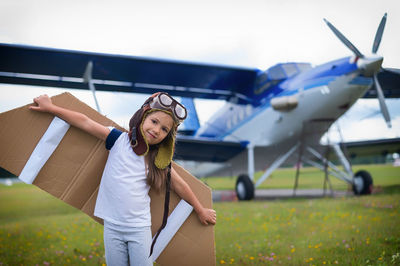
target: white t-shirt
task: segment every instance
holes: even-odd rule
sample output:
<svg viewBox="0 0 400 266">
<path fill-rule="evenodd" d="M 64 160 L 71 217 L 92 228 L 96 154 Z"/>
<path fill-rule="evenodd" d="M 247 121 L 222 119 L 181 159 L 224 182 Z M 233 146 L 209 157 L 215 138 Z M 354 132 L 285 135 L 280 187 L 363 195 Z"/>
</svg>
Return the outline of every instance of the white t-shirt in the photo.
<svg viewBox="0 0 400 266">
<path fill-rule="evenodd" d="M 148 194 L 150 188 L 146 182 L 146 173 L 144 156 L 137 156 L 130 146 L 128 133 L 124 132 L 118 137 L 110 151 L 109 156 L 105 166 L 97 198 L 94 215 L 114 224 L 123 226 L 134 227 L 151 226 L 150 202 L 150 198 Z"/>
</svg>

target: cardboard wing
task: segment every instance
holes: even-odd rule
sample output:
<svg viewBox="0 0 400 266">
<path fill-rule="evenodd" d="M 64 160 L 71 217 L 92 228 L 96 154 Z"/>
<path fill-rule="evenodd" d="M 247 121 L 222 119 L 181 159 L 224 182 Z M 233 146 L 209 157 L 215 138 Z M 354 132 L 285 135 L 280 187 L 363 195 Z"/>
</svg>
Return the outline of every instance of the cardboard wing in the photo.
<svg viewBox="0 0 400 266">
<path fill-rule="evenodd" d="M 0 166 L 18 176 L 26 182 L 31 183 L 76 208 L 81 210 L 99 223 L 104 222 L 93 215 L 97 195 L 102 174 L 108 155 L 104 142 L 92 136 L 77 128 L 70 126 L 63 121 L 49 114 L 30 110 L 28 105 L 0 114 Z M 203 226 L 190 206 L 172 192 L 170 203 L 170 214 L 167 225 L 158 238 L 153 254 L 158 252 L 157 263 L 161 265 L 215 265 L 214 226 Z M 111 126 L 124 130 L 114 122 L 99 113 L 68 93 L 64 93 L 51 98 L 56 105 L 83 113 L 92 119 L 106 126 Z M 212 204 L 211 190 L 180 166 L 174 163 L 173 167 L 189 185 L 204 207 L 211 208 Z M 152 230 L 153 236 L 162 223 L 164 200 L 164 195 L 150 191 L 151 203 Z"/>
</svg>

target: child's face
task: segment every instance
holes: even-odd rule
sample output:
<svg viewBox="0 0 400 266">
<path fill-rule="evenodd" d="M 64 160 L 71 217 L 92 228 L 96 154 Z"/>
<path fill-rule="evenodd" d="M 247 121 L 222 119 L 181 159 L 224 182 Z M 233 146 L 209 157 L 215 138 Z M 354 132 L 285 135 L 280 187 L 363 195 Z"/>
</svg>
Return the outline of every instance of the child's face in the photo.
<svg viewBox="0 0 400 266">
<path fill-rule="evenodd" d="M 168 114 L 164 112 L 160 111 L 156 111 L 149 114 L 145 119 L 143 125 L 143 129 L 144 135 L 149 145 L 159 144 L 169 133 L 173 126 L 173 121 L 172 117 Z"/>
</svg>

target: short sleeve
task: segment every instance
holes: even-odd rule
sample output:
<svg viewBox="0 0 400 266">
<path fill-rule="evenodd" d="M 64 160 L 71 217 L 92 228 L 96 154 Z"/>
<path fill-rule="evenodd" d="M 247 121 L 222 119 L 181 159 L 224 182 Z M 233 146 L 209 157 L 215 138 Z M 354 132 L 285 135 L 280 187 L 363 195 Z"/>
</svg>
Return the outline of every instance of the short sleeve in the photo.
<svg viewBox="0 0 400 266">
<path fill-rule="evenodd" d="M 122 133 L 123 132 L 115 128 L 113 128 L 109 134 L 106 139 L 105 145 L 107 150 L 110 150 L 113 146 L 116 141 Z"/>
</svg>

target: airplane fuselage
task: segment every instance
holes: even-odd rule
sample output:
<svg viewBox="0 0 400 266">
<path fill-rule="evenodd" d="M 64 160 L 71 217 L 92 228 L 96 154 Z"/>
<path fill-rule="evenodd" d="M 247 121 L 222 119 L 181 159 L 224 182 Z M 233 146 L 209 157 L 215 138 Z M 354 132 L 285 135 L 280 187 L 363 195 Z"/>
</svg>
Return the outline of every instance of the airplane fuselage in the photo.
<svg viewBox="0 0 400 266">
<path fill-rule="evenodd" d="M 361 76 L 361 69 L 358 65 L 355 58 L 348 57 L 324 64 L 299 73 L 282 81 L 278 84 L 269 88 L 264 92 L 265 96 L 258 106 L 250 104 L 245 105 L 228 102 L 197 132 L 197 136 L 211 137 L 228 141 L 241 141 L 246 140 L 255 146 L 263 146 L 276 145 L 283 142 L 294 141 L 298 140 L 306 128 L 316 125 L 321 132 L 317 133 L 318 140 L 325 133 L 329 126 L 348 110 L 372 85 L 372 78 Z M 275 98 L 285 100 L 285 96 L 296 101 L 295 105 L 276 109 L 272 104 Z M 261 91 L 258 87 L 254 91 Z"/>
</svg>

